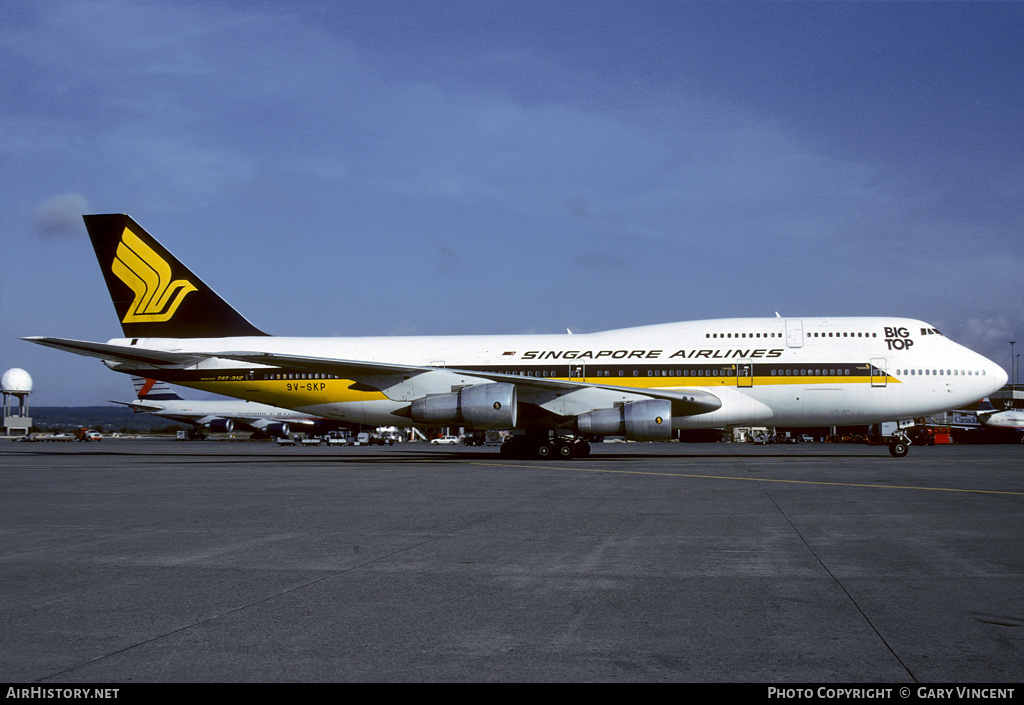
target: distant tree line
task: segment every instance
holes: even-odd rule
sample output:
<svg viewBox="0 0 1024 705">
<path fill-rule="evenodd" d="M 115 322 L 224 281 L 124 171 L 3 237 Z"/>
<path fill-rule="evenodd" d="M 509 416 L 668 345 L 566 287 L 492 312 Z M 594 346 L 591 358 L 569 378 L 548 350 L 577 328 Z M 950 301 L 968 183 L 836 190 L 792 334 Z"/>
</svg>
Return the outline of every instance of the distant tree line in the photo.
<svg viewBox="0 0 1024 705">
<path fill-rule="evenodd" d="M 149 414 L 134 412 L 126 407 L 104 406 L 89 406 L 85 407 L 32 407 L 29 412 L 33 420 L 33 431 L 45 433 L 70 432 L 83 427 L 93 428 L 103 433 L 159 433 L 174 434 L 179 430 L 186 429 L 188 425 L 169 421 Z"/>
</svg>

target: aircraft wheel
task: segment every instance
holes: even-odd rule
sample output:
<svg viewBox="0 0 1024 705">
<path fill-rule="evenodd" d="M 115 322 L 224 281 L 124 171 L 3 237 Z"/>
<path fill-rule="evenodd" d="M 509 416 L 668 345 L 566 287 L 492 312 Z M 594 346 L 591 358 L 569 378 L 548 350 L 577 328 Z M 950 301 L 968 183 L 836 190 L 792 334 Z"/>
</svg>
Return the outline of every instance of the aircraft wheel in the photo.
<svg viewBox="0 0 1024 705">
<path fill-rule="evenodd" d="M 554 449 L 550 443 L 546 442 L 541 442 L 535 447 L 534 452 L 535 457 L 539 459 L 546 459 L 550 457 Z"/>
<path fill-rule="evenodd" d="M 574 445 L 570 442 L 558 442 L 556 448 L 556 454 L 561 459 L 567 460 L 573 458 L 574 454 Z"/>
<path fill-rule="evenodd" d="M 589 456 L 591 449 L 590 444 L 585 441 L 578 441 L 574 443 L 574 455 L 577 457 L 585 457 Z"/>
<path fill-rule="evenodd" d="M 903 457 L 907 455 L 909 451 L 909 447 L 907 443 L 901 441 L 899 442 L 895 442 L 889 445 L 889 451 L 892 456 L 897 457 Z"/>
</svg>

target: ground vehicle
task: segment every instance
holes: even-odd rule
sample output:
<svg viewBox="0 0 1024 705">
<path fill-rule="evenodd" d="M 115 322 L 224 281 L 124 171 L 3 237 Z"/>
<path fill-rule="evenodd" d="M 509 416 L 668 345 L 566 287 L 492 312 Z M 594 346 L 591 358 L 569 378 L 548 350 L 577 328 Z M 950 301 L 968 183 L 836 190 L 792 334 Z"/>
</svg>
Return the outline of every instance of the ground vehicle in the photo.
<svg viewBox="0 0 1024 705">
<path fill-rule="evenodd" d="M 934 428 L 924 425 L 914 425 L 908 432 L 908 436 L 914 445 L 925 446 L 934 446 L 936 441 L 936 433 Z"/>
<path fill-rule="evenodd" d="M 436 438 L 431 440 L 431 444 L 435 445 L 446 444 L 458 444 L 460 441 L 459 436 L 447 435 L 440 438 Z"/>
<path fill-rule="evenodd" d="M 504 433 L 497 431 L 489 430 L 487 431 L 467 431 L 462 437 L 462 444 L 468 446 L 481 446 L 490 445 L 501 446 L 504 441 Z"/>
<path fill-rule="evenodd" d="M 87 442 L 94 441 L 98 442 L 102 440 L 102 436 L 99 432 L 89 428 L 80 428 L 75 434 L 75 438 L 79 441 L 83 441 Z"/>
</svg>

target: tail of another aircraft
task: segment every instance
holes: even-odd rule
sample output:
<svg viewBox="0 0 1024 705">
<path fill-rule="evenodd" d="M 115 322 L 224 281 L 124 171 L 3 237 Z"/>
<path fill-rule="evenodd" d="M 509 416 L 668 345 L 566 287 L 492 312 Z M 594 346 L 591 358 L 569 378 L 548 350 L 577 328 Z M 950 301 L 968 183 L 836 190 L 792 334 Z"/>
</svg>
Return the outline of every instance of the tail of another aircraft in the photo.
<svg viewBox="0 0 1024 705">
<path fill-rule="evenodd" d="M 165 382 L 155 380 L 132 375 L 131 377 L 136 393 L 137 399 L 151 401 L 183 400 L 180 396 L 172 390 L 170 386 Z"/>
<path fill-rule="evenodd" d="M 83 215 L 87 228 L 125 337 L 132 338 L 183 338 L 253 336 L 267 335 L 250 323 L 168 251 L 128 215 L 121 214 Z"/>
</svg>

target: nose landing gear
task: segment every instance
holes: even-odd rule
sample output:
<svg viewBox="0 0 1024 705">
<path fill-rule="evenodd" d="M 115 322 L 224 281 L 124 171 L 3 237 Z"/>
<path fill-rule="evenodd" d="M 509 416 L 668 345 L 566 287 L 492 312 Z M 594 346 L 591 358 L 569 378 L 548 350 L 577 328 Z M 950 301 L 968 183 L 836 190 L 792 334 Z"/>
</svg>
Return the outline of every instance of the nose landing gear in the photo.
<svg viewBox="0 0 1024 705">
<path fill-rule="evenodd" d="M 888 447 L 889 451 L 892 456 L 902 458 L 908 454 L 911 441 L 909 437 L 903 429 L 899 429 L 894 433 L 893 438 Z"/>
</svg>

